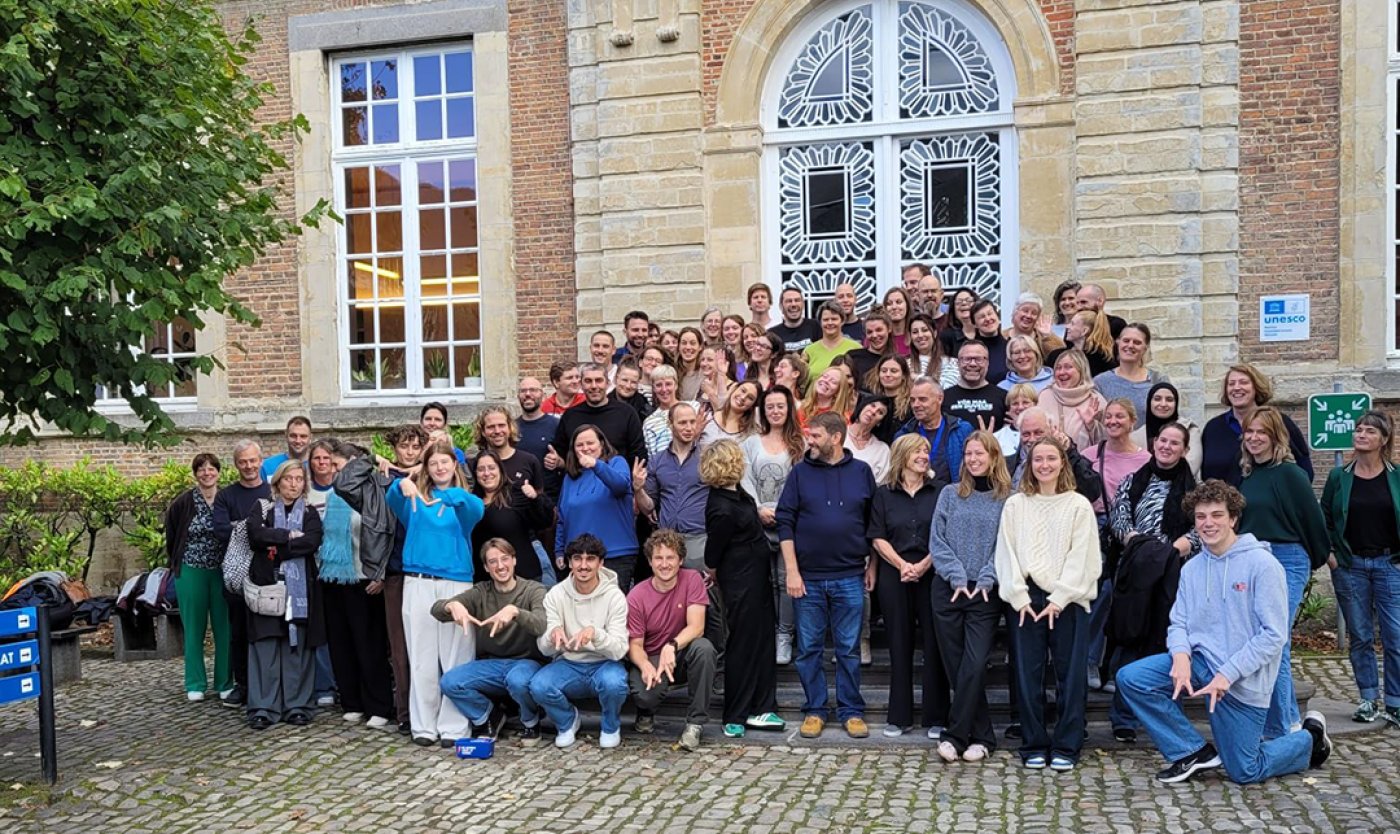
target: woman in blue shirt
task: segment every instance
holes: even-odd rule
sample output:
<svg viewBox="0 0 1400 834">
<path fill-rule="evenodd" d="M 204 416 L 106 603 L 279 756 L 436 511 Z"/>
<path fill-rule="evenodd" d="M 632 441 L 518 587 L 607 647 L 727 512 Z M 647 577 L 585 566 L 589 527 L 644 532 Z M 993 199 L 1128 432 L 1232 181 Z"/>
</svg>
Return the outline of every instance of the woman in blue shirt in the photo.
<svg viewBox="0 0 1400 834">
<path fill-rule="evenodd" d="M 470 543 L 472 530 L 485 514 L 483 500 L 469 493 L 450 442 L 433 441 L 425 453 L 423 467 L 412 480 L 400 478 L 390 487 L 385 500 L 407 532 L 403 552 L 403 621 L 410 668 L 410 721 L 414 743 L 429 747 L 436 741 L 449 748 L 460 738 L 470 736 L 470 724 L 440 691 L 438 682 L 442 674 L 475 658 L 474 634 L 465 632 L 454 623 L 441 623 L 431 616 L 432 603 L 471 589 L 473 577 Z"/>
<path fill-rule="evenodd" d="M 561 564 L 566 545 L 580 534 L 589 533 L 599 538 L 606 548 L 605 566 L 616 573 L 619 586 L 624 592 L 630 587 L 638 547 L 633 510 L 634 478 L 638 471 L 642 480 L 646 477 L 645 463 L 638 461 L 637 472 L 630 472 L 626 459 L 617 453 L 600 430 L 595 425 L 585 424 L 576 429 L 571 439 L 565 463 L 565 476 L 560 494 L 555 549 L 556 563 Z"/>
</svg>

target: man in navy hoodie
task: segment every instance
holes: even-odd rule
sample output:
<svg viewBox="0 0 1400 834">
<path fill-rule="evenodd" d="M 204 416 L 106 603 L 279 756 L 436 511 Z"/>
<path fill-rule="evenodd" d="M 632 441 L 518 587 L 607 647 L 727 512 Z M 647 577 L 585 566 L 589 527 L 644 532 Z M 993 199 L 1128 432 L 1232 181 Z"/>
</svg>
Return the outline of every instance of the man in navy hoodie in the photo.
<svg viewBox="0 0 1400 834">
<path fill-rule="evenodd" d="M 863 738 L 869 734 L 864 717 L 865 704 L 860 691 L 859 639 L 865 594 L 871 588 L 866 579 L 870 548 L 865 533 L 876 485 L 870 468 L 844 448 L 846 425 L 840 414 L 828 412 L 814 416 L 807 426 L 808 456 L 791 470 L 778 503 L 776 517 L 780 546 L 787 573 L 787 592 L 793 599 L 797 641 L 796 664 L 805 694 L 803 737 L 819 737 L 827 719 L 827 686 L 823 663 L 824 640 L 830 627 L 837 661 L 837 714 L 851 738 Z"/>
<path fill-rule="evenodd" d="M 1262 741 L 1264 725 L 1289 628 L 1286 581 L 1283 568 L 1266 545 L 1249 534 L 1237 535 L 1235 529 L 1246 500 L 1237 490 L 1214 478 L 1191 491 L 1183 502 L 1205 547 L 1183 566 L 1167 637 L 1168 653 L 1142 659 L 1118 671 L 1118 690 L 1170 764 L 1156 776 L 1163 783 L 1181 782 L 1202 771 L 1223 766 L 1230 779 L 1242 785 L 1321 766 L 1333 749 L 1322 713 L 1309 711 L 1301 729 L 1274 740 Z M 1205 698 L 1215 744 L 1205 742 L 1176 700 L 1182 695 Z"/>
</svg>

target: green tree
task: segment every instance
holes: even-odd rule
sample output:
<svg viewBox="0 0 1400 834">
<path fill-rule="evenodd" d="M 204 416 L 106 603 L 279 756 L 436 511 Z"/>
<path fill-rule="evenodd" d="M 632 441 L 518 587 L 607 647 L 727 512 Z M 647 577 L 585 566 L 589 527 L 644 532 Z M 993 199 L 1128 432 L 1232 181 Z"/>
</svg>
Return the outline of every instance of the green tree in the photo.
<svg viewBox="0 0 1400 834">
<path fill-rule="evenodd" d="M 210 373 L 219 362 L 205 354 L 180 367 L 143 351 L 157 327 L 182 317 L 198 329 L 208 314 L 255 325 L 258 319 L 222 286 L 225 279 L 328 213 L 324 202 L 299 220 L 279 207 L 279 180 L 289 165 L 279 148 L 308 128 L 302 116 L 270 124 L 258 112 L 274 89 L 244 71 L 259 39 L 250 21 L 231 37 L 210 0 L 0 0 L 0 356 L 0 444 L 24 444 L 34 437 L 30 422 L 41 420 L 73 434 L 149 444 L 173 442 L 176 427 L 146 390 L 161 391 L 181 373 Z M 94 411 L 99 391 L 127 401 L 140 425 L 119 425 Z"/>
</svg>

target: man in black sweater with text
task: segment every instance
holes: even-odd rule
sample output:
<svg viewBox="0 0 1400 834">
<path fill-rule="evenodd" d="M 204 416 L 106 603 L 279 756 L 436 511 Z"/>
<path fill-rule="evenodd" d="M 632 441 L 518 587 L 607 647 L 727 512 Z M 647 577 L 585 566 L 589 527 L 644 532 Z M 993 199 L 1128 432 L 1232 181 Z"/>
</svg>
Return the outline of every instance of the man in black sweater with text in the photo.
<svg viewBox="0 0 1400 834">
<path fill-rule="evenodd" d="M 942 407 L 944 414 L 958 417 L 973 426 L 974 430 L 996 431 L 1005 420 L 1005 392 L 988 381 L 986 376 L 989 365 L 989 353 L 986 345 L 976 340 L 969 340 L 960 346 L 958 354 L 959 378 L 958 384 L 946 389 Z"/>
</svg>

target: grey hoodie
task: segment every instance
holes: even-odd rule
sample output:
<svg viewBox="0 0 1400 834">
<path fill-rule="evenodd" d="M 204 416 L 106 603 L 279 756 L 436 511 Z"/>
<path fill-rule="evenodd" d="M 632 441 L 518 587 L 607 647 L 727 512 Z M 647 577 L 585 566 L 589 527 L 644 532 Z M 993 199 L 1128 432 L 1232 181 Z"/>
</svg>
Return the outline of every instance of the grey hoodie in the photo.
<svg viewBox="0 0 1400 834">
<path fill-rule="evenodd" d="M 629 643 L 627 624 L 627 598 L 618 586 L 616 572 L 600 566 L 598 584 L 591 593 L 583 594 L 577 590 L 571 577 L 559 582 L 546 593 L 544 603 L 546 621 L 544 633 L 537 640 L 538 649 L 547 657 L 561 656 L 566 660 L 588 663 L 620 659 L 626 655 Z M 550 640 L 552 632 L 561 625 L 571 637 L 590 625 L 595 633 L 591 643 L 580 650 L 556 650 Z"/>
<path fill-rule="evenodd" d="M 1218 557 L 1206 547 L 1183 566 L 1166 641 L 1170 654 L 1202 654 L 1211 670 L 1224 676 L 1230 683 L 1230 693 L 1247 705 L 1268 709 L 1289 631 L 1289 615 L 1285 572 L 1266 543 L 1258 541 L 1252 534 L 1243 534 L 1226 553 Z"/>
</svg>

